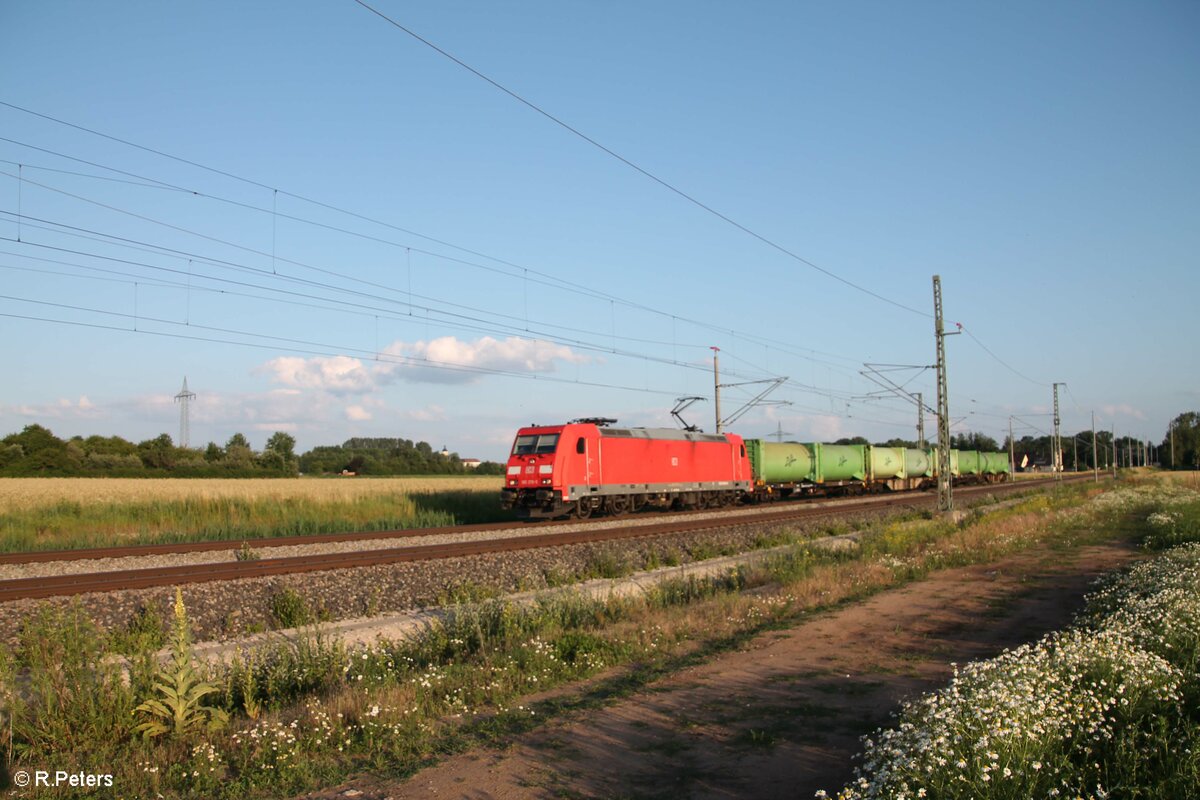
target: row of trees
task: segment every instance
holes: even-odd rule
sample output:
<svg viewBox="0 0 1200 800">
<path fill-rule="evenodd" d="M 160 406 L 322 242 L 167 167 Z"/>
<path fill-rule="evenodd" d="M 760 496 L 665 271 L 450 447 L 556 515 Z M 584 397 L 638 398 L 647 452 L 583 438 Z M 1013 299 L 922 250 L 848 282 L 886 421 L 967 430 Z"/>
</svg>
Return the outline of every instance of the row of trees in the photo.
<svg viewBox="0 0 1200 800">
<path fill-rule="evenodd" d="M 953 449 L 993 452 L 999 451 L 1000 447 L 992 437 L 979 433 L 971 432 L 969 433 L 952 435 L 950 443 Z M 875 445 L 881 447 L 897 447 L 913 449 L 920 449 L 918 441 L 894 438 L 883 442 L 876 442 Z M 869 440 L 863 437 L 850 437 L 836 440 L 833 444 L 841 445 L 870 444 Z M 927 442 L 925 448 L 932 447 L 931 443 Z"/>
<path fill-rule="evenodd" d="M 34 424 L 0 440 L 0 476 L 85 476 L 135 477 L 159 475 L 186 477 L 255 477 L 296 475 L 298 467 L 294 437 L 284 432 L 272 434 L 261 452 L 254 451 L 243 434 L 235 433 L 223 447 L 211 442 L 204 448 L 176 447 L 168 433 L 136 444 L 121 437 L 77 436 L 63 441 L 44 426 Z"/>
<path fill-rule="evenodd" d="M 1145 464 L 1181 469 L 1200 469 L 1200 412 L 1185 412 L 1173 418 L 1161 442 L 1149 442 L 1128 436 L 1114 437 L 1110 431 L 1099 430 L 1095 432 L 1095 457 L 1093 461 L 1093 431 L 1088 429 L 1073 434 L 1065 433 L 1061 436 L 1062 457 L 1064 469 L 1090 470 L 1097 466 L 1101 469 L 1110 468 L 1114 462 L 1120 467 Z M 1019 465 L 1026 455 L 1031 464 L 1048 465 L 1053 463 L 1053 447 L 1051 435 L 1037 437 L 1025 436 L 1016 440 L 1014 448 L 1016 460 Z M 1006 437 L 1002 450 L 1007 451 L 1009 444 Z"/>
<path fill-rule="evenodd" d="M 317 474 L 349 472 L 376 475 L 434 474 L 463 474 L 467 471 L 457 454 L 434 452 L 428 443 L 397 439 L 350 439 L 341 445 L 317 447 L 301 456 L 295 452 L 296 439 L 285 431 L 271 434 L 262 451 L 254 451 L 245 435 L 236 433 L 222 446 L 210 441 L 205 448 L 176 447 L 168 433 L 136 444 L 118 436 L 78 436 L 63 440 L 36 423 L 0 440 L 0 476 L 213 477 L 286 477 L 304 473 Z M 485 462 L 470 473 L 503 474 L 503 465 Z"/>
<path fill-rule="evenodd" d="M 456 453 L 434 451 L 428 443 L 395 438 L 352 438 L 340 445 L 316 447 L 300 456 L 295 453 L 295 438 L 284 431 L 272 434 L 262 451 L 255 451 L 242 433 L 236 433 L 222 446 L 210 441 L 205 448 L 176 447 L 168 433 L 136 444 L 119 436 L 60 439 L 44 426 L 34 424 L 0 440 L 0 476 L 113 476 L 242 477 L 293 476 L 297 474 L 337 474 L 345 471 L 368 475 L 449 474 L 503 474 L 503 465 L 486 461 L 473 470 L 465 467 Z M 1145 461 L 1171 468 L 1200 469 L 1200 412 L 1186 412 L 1173 419 L 1163 439 Z M 1064 468 L 1093 469 L 1093 435 L 1091 429 L 1061 436 Z M 1052 436 L 1024 436 L 1013 442 L 1016 464 L 1048 466 L 1054 462 Z M 1007 453 L 1010 445 L 1007 437 L 1002 444 L 986 434 L 970 432 L 951 437 L 952 448 Z M 1115 439 L 1117 466 L 1142 463 L 1141 449 L 1146 443 L 1127 437 Z M 1101 469 L 1112 467 L 1114 451 L 1113 435 L 1107 431 L 1095 432 L 1095 459 Z M 917 442 L 898 438 L 877 444 L 890 447 L 917 448 Z M 869 444 L 864 437 L 841 438 L 834 444 Z"/>
<path fill-rule="evenodd" d="M 1159 445 L 1159 462 L 1165 466 L 1173 468 L 1200 469 L 1200 412 L 1186 412 L 1177 416 L 1170 424 L 1166 435 Z"/>
<path fill-rule="evenodd" d="M 300 456 L 300 470 L 307 474 L 338 473 L 344 471 L 367 475 L 398 475 L 415 474 L 428 475 L 451 474 L 503 474 L 503 466 L 493 462 L 484 462 L 474 469 L 465 468 L 458 454 L 444 450 L 435 452 L 427 442 L 393 438 L 351 438 L 341 445 L 316 447 Z"/>
</svg>

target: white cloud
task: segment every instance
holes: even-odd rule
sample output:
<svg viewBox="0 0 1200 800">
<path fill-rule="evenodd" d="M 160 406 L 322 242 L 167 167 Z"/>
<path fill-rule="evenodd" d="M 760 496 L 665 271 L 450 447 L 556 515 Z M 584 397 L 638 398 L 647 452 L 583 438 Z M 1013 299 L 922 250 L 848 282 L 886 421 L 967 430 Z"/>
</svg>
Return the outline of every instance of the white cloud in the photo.
<svg viewBox="0 0 1200 800">
<path fill-rule="evenodd" d="M 256 423 L 251 426 L 253 430 L 273 433 L 280 432 L 294 433 L 299 429 L 299 425 L 294 422 L 263 422 Z"/>
<path fill-rule="evenodd" d="M 446 335 L 429 341 L 393 342 L 381 351 L 381 360 L 372 362 L 347 356 L 281 357 L 268 361 L 256 370 L 291 391 L 314 389 L 341 395 L 354 394 L 365 395 L 398 380 L 415 383 L 458 384 L 475 382 L 488 372 L 497 371 L 522 374 L 553 373 L 559 363 L 586 363 L 589 359 L 574 352 L 569 347 L 545 341 L 513 337 L 502 340 L 486 337 L 470 342 Z"/>
<path fill-rule="evenodd" d="M 403 412 L 403 416 L 411 420 L 424 422 L 441 421 L 445 421 L 447 417 L 445 409 L 437 405 L 431 405 L 426 408 L 420 409 L 414 409 Z"/>
<path fill-rule="evenodd" d="M 1117 405 L 1108 405 L 1101 407 L 1105 416 L 1112 417 L 1119 416 L 1132 417 L 1139 420 L 1144 420 L 1147 418 L 1145 413 L 1138 409 L 1128 404 L 1121 404 Z"/>
<path fill-rule="evenodd" d="M 358 422 L 372 420 L 373 414 L 361 405 L 351 405 L 345 408 L 345 415 L 348 420 Z"/>
<path fill-rule="evenodd" d="M 258 371 L 268 373 L 276 383 L 299 389 L 318 389 L 337 394 L 361 393 L 371 391 L 375 385 L 375 378 L 359 359 L 345 356 L 319 356 L 307 359 L 293 356 L 273 359 L 260 367 Z"/>
<path fill-rule="evenodd" d="M 62 397 L 55 402 L 41 405 L 22 404 L 0 408 L 0 413 L 11 414 L 26 417 L 45 419 L 95 419 L 108 416 L 83 394 L 76 402 Z"/>
<path fill-rule="evenodd" d="M 575 353 L 569 347 L 545 341 L 513 337 L 500 340 L 485 336 L 473 342 L 461 341 L 451 335 L 426 342 L 394 342 L 383 350 L 384 354 L 394 357 L 393 361 L 381 361 L 376 368 L 381 380 L 398 379 L 413 382 L 440 383 L 467 383 L 477 381 L 483 372 L 496 371 L 524 374 L 555 372 L 558 362 L 586 363 L 588 358 Z"/>
<path fill-rule="evenodd" d="M 814 416 L 802 416 L 798 420 L 802 429 L 809 431 L 814 441 L 829 442 L 845 437 L 845 424 L 842 418 L 831 415 L 816 415 Z"/>
</svg>

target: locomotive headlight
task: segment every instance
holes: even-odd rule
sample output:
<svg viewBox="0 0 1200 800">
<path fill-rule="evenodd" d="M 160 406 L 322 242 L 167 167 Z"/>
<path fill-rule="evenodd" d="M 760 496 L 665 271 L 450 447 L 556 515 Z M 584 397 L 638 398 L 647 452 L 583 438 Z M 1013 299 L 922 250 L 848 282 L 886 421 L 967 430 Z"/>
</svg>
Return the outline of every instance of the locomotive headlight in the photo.
<svg viewBox="0 0 1200 800">
<path fill-rule="evenodd" d="M 542 478 L 541 483 L 545 485 L 549 485 L 551 483 L 551 479 L 549 478 Z"/>
</svg>

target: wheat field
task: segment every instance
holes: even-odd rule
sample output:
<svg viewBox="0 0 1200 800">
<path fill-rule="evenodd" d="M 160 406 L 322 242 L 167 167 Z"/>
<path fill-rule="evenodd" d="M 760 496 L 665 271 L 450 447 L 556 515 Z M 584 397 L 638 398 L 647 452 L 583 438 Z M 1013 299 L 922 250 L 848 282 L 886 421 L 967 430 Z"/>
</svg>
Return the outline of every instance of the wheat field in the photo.
<svg viewBox="0 0 1200 800">
<path fill-rule="evenodd" d="M 152 501 L 163 502 L 192 499 L 208 500 L 227 499 L 257 500 L 264 499 L 284 500 L 302 498 L 319 502 L 336 502 L 394 494 L 412 494 L 457 491 L 499 492 L 503 482 L 501 476 L 405 476 L 373 478 L 357 477 L 352 478 L 246 479 L 36 478 L 0 478 L 0 514 L 69 502 L 83 505 L 133 503 Z"/>
<path fill-rule="evenodd" d="M 502 520 L 512 516 L 499 510 L 500 476 L 431 476 L 382 478 L 217 479 L 0 478 L 0 551 L 24 551 L 172 541 L 241 539 L 370 530 L 401 529 Z"/>
</svg>

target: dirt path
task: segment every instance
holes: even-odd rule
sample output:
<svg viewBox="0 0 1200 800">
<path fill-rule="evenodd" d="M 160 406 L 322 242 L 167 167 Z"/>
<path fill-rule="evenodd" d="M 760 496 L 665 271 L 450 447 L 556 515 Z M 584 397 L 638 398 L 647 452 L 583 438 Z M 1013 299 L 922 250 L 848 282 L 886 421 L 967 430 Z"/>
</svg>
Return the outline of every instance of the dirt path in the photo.
<svg viewBox="0 0 1200 800">
<path fill-rule="evenodd" d="M 852 778 L 852 757 L 860 750 L 860 737 L 887 723 L 901 699 L 945 684 L 953 664 L 986 658 L 1068 624 L 1094 578 L 1133 559 L 1137 553 L 1129 546 L 1099 544 L 1064 553 L 1022 553 L 991 564 L 948 570 L 845 608 L 817 615 L 789 630 L 762 634 L 744 649 L 674 675 L 608 707 L 552 721 L 501 751 L 474 751 L 453 757 L 400 783 L 365 777 L 309 797 L 316 798 L 468 798 L 472 800 L 515 800 L 519 798 L 811 798 L 818 788 L 833 793 Z"/>
</svg>

